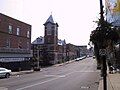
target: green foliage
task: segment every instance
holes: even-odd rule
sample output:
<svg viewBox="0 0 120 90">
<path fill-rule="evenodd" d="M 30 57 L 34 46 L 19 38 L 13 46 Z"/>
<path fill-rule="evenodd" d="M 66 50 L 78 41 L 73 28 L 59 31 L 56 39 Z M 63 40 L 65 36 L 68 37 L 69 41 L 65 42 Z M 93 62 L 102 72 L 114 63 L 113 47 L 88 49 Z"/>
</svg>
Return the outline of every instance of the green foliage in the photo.
<svg viewBox="0 0 120 90">
<path fill-rule="evenodd" d="M 96 42 L 98 46 L 98 44 L 101 45 L 99 44 L 103 45 L 103 43 L 109 41 L 107 40 L 111 40 L 113 43 L 117 43 L 119 39 L 119 36 L 117 32 L 116 27 L 114 27 L 109 23 L 105 21 L 102 23 L 102 28 L 101 26 L 100 22 L 101 23 L 99 20 L 97 28 L 91 32 L 90 39 L 90 40 L 95 46 Z"/>
</svg>

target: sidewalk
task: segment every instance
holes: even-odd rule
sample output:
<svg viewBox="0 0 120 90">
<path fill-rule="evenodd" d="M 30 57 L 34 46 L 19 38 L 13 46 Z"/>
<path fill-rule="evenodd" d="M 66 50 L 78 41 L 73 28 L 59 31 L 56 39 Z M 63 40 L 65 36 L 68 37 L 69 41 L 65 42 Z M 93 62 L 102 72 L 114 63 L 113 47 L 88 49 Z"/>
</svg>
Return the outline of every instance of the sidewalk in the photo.
<svg viewBox="0 0 120 90">
<path fill-rule="evenodd" d="M 26 70 L 24 71 L 13 72 L 12 71 L 11 76 L 15 76 L 18 75 L 27 74 L 35 72 L 34 70 Z M 59 66 L 60 66 L 74 62 L 76 60 L 72 60 L 64 63 L 58 64 L 52 65 L 56 67 Z M 43 69 L 39 70 L 42 71 L 42 70 Z"/>
<path fill-rule="evenodd" d="M 25 74 L 33 73 L 35 71 L 31 70 L 25 70 L 25 71 L 13 72 L 10 74 L 13 76 Z"/>
<path fill-rule="evenodd" d="M 120 73 L 116 73 L 112 74 L 108 74 L 107 77 L 107 90 L 120 90 Z M 103 90 L 103 80 L 100 80 L 99 85 L 99 86 L 98 90 Z"/>
<path fill-rule="evenodd" d="M 55 66 L 60 66 L 65 65 L 70 63 L 75 62 L 75 60 L 71 60 L 63 63 L 52 65 L 54 66 L 57 67 Z"/>
</svg>

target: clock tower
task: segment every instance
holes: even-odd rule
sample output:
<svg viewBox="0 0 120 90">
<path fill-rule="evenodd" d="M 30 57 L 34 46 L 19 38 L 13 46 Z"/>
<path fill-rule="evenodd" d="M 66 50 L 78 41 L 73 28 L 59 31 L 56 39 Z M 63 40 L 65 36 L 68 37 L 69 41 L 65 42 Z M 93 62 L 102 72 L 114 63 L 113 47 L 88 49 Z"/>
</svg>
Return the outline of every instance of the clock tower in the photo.
<svg viewBox="0 0 120 90">
<path fill-rule="evenodd" d="M 54 64 L 57 63 L 57 53 L 58 49 L 57 51 L 58 43 L 58 24 L 54 22 L 52 15 L 50 15 L 46 22 L 44 24 L 44 31 L 45 29 L 44 34 L 44 42 L 46 49 L 47 54 L 48 52 L 47 57 L 48 60 L 47 60 L 50 64 Z"/>
</svg>

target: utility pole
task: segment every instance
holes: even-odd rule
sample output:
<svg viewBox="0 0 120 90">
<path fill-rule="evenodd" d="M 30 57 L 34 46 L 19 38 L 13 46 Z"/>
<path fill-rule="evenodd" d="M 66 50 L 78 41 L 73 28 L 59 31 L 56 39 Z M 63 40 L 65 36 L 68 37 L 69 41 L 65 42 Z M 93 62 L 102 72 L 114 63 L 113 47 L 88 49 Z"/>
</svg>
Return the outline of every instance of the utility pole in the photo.
<svg viewBox="0 0 120 90">
<path fill-rule="evenodd" d="M 39 54 L 39 50 L 37 50 L 37 57 L 38 55 L 37 60 L 37 68 L 38 70 L 40 66 L 39 65 L 39 57 L 40 59 Z"/>
<path fill-rule="evenodd" d="M 106 55 L 105 55 L 105 52 L 102 52 L 103 53 L 103 55 L 101 55 L 101 60 L 102 60 L 102 76 L 103 76 L 103 90 L 107 90 L 107 65 L 106 65 Z M 105 23 L 104 23 L 104 16 L 103 15 L 104 12 L 103 12 L 103 3 L 102 3 L 102 0 L 100 0 L 100 27 L 101 27 L 101 29 L 103 31 L 103 33 L 105 35 L 105 25 L 104 25 Z M 103 49 L 103 51 L 105 50 L 105 47 L 104 46 L 105 43 L 104 44 L 105 40 L 103 40 L 103 43 L 101 43 L 102 45 L 101 49 Z M 103 39 L 105 39 L 104 37 Z M 105 37 L 105 36 L 104 36 Z"/>
</svg>

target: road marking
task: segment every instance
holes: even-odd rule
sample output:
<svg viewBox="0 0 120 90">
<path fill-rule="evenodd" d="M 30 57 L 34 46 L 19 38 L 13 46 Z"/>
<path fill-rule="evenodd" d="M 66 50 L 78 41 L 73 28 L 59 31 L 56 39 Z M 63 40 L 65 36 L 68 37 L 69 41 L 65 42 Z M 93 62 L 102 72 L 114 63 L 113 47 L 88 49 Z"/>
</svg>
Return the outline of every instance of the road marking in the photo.
<svg viewBox="0 0 120 90">
<path fill-rule="evenodd" d="M 47 77 L 52 77 L 50 76 L 55 77 L 67 77 L 64 75 L 44 75 Z"/>
<path fill-rule="evenodd" d="M 27 88 L 33 87 L 34 86 L 43 84 L 54 80 L 58 79 L 62 77 L 64 77 L 71 74 L 75 73 L 76 72 L 72 72 L 65 75 L 62 75 L 58 77 L 56 77 L 52 79 L 38 83 L 30 85 L 20 88 L 16 89 L 17 90 L 23 90 Z M 49 75 L 52 76 L 56 76 L 54 75 Z"/>
<path fill-rule="evenodd" d="M 0 87 L 0 90 L 8 90 L 8 88 L 4 87 Z"/>
<path fill-rule="evenodd" d="M 85 89 L 89 89 L 91 87 L 86 86 L 82 86 L 79 88 Z"/>
<path fill-rule="evenodd" d="M 84 71 L 73 71 L 75 72 L 71 72 L 64 75 L 44 75 L 47 76 L 55 76 L 55 78 L 48 80 L 38 83 L 30 85 L 20 88 L 16 89 L 17 90 L 23 90 L 27 88 L 33 87 L 34 86 L 43 84 L 48 82 L 53 81 L 60 78 L 65 77 L 72 74 L 80 72 L 86 72 Z M 96 72 L 94 71 L 89 71 L 92 72 Z M 88 70 L 87 72 L 89 72 Z"/>
<path fill-rule="evenodd" d="M 37 85 L 44 84 L 44 83 L 52 81 L 60 78 L 61 77 L 58 77 L 45 81 L 38 83 L 30 85 L 20 88 L 16 89 L 17 90 L 24 90 L 24 89 L 32 87 Z"/>
</svg>

